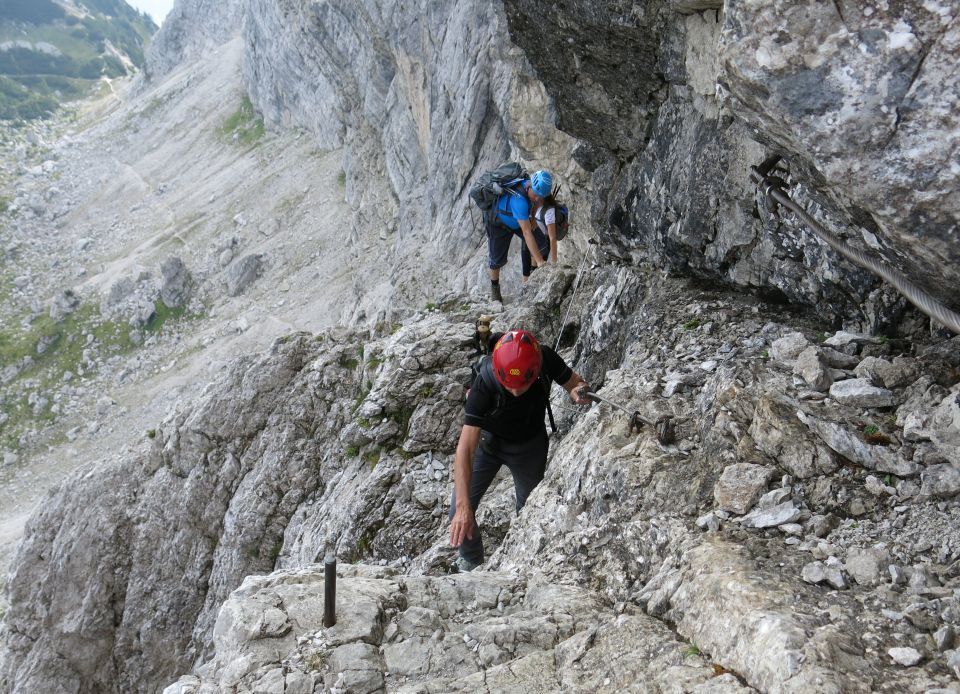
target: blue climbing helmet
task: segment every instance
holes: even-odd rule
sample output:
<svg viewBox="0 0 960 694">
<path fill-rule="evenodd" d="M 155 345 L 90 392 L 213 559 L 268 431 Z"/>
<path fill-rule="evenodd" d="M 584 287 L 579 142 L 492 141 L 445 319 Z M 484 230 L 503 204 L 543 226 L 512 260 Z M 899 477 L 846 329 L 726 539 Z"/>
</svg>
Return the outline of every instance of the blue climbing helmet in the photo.
<svg viewBox="0 0 960 694">
<path fill-rule="evenodd" d="M 531 181 L 531 187 L 534 193 L 540 197 L 544 198 L 550 195 L 553 187 L 553 177 L 547 170 L 538 170 L 533 175 Z"/>
</svg>

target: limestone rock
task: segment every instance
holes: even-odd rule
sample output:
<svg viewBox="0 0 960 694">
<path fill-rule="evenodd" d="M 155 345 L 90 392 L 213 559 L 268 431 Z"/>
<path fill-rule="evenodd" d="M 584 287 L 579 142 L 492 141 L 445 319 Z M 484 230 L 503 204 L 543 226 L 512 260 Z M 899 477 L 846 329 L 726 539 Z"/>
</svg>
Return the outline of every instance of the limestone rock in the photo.
<svg viewBox="0 0 960 694">
<path fill-rule="evenodd" d="M 775 360 L 783 362 L 793 362 L 803 352 L 809 348 L 809 342 L 803 334 L 798 332 L 794 332 L 787 335 L 776 340 L 771 344 L 770 351 L 770 357 Z"/>
<path fill-rule="evenodd" d="M 719 508 L 732 513 L 743 514 L 747 513 L 766 490 L 767 486 L 774 475 L 774 471 L 767 467 L 748 463 L 736 463 L 725 468 L 714 488 L 714 497 Z"/>
<path fill-rule="evenodd" d="M 889 407 L 895 404 L 894 394 L 886 389 L 873 386 L 865 379 L 859 378 L 836 382 L 829 389 L 830 396 L 842 404 L 858 407 Z"/>
<path fill-rule="evenodd" d="M 921 495 L 926 497 L 949 498 L 956 496 L 960 491 L 960 467 L 953 464 L 932 465 L 921 472 Z"/>
<path fill-rule="evenodd" d="M 794 373 L 802 377 L 811 388 L 817 391 L 825 391 L 833 384 L 833 379 L 827 366 L 820 354 L 818 348 L 811 346 L 802 351 L 798 356 L 794 365 Z"/>
<path fill-rule="evenodd" d="M 837 465 L 830 450 L 818 440 L 811 437 L 809 432 L 797 416 L 797 407 L 788 401 L 776 397 L 764 396 L 758 403 L 749 432 L 759 449 L 777 461 L 779 465 L 796 477 L 802 479 L 833 471 Z"/>
<path fill-rule="evenodd" d="M 182 259 L 177 256 L 170 256 L 161 264 L 161 272 L 162 282 L 160 290 L 160 298 L 168 308 L 182 308 L 189 299 L 193 281 L 192 277 Z"/>
<path fill-rule="evenodd" d="M 801 517 L 801 510 L 797 508 L 793 501 L 787 501 L 767 509 L 755 509 L 745 516 L 742 522 L 745 527 L 760 528 L 774 527 L 795 522 Z"/>
<path fill-rule="evenodd" d="M 814 584 L 827 583 L 834 588 L 839 590 L 847 588 L 848 584 L 845 576 L 841 568 L 837 566 L 832 566 L 820 561 L 816 561 L 807 564 L 803 567 L 801 575 L 804 581 Z"/>
<path fill-rule="evenodd" d="M 921 468 L 917 464 L 899 457 L 895 451 L 888 446 L 868 444 L 862 437 L 850 431 L 845 427 L 832 422 L 828 422 L 799 411 L 797 417 L 806 425 L 830 448 L 845 458 L 863 467 L 883 473 L 891 473 L 903 478 L 917 475 Z"/>
<path fill-rule="evenodd" d="M 871 548 L 851 548 L 848 552 L 844 563 L 847 571 L 853 579 L 860 585 L 870 587 L 878 585 L 883 579 L 883 575 L 890 563 L 890 557 L 888 552 Z"/>
<path fill-rule="evenodd" d="M 899 665 L 906 667 L 911 667 L 918 664 L 922 660 L 922 656 L 916 649 L 909 647 L 895 647 L 888 650 L 888 653 L 892 660 Z"/>
<path fill-rule="evenodd" d="M 57 295 L 50 305 L 49 315 L 53 320 L 58 322 L 75 311 L 79 307 L 81 302 L 79 297 L 73 291 L 68 289 Z"/>
<path fill-rule="evenodd" d="M 229 296 L 236 296 L 244 292 L 261 276 L 263 269 L 262 255 L 252 254 L 244 257 L 232 264 L 227 271 L 227 292 Z"/>
</svg>

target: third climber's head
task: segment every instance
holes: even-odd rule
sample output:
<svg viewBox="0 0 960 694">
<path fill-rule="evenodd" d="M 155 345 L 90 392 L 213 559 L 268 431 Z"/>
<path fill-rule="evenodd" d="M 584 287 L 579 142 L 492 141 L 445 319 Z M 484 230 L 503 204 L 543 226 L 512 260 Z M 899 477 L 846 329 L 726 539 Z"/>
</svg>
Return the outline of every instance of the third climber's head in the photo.
<svg viewBox="0 0 960 694">
<path fill-rule="evenodd" d="M 492 357 L 494 374 L 498 382 L 514 396 L 522 395 L 539 377 L 542 365 L 542 355 L 539 343 L 530 332 L 517 330 L 505 333 L 495 344 Z"/>
</svg>

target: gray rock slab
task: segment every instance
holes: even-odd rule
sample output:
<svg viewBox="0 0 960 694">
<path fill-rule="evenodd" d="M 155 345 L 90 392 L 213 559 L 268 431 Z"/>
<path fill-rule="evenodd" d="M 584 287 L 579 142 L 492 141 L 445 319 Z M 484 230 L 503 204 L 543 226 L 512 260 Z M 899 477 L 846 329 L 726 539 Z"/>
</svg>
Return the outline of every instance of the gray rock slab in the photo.
<svg viewBox="0 0 960 694">
<path fill-rule="evenodd" d="M 236 296 L 244 292 L 261 276 L 263 269 L 262 255 L 252 254 L 244 257 L 232 264 L 226 272 L 227 292 L 229 296 Z"/>
<path fill-rule="evenodd" d="M 821 356 L 818 347 L 810 346 L 802 351 L 797 357 L 793 369 L 793 373 L 801 377 L 815 391 L 824 392 L 828 390 L 833 382 L 829 367 Z"/>
<path fill-rule="evenodd" d="M 869 408 L 876 407 L 889 407 L 895 405 L 895 398 L 893 393 L 887 389 L 874 386 L 866 379 L 859 378 L 835 382 L 829 389 L 829 395 L 840 403 L 846 405 Z"/>
<path fill-rule="evenodd" d="M 897 664 L 906 667 L 910 667 L 916 665 L 922 660 L 922 656 L 919 651 L 911 647 L 894 647 L 887 651 L 891 659 Z"/>
<path fill-rule="evenodd" d="M 793 332 L 774 341 L 771 345 L 769 352 L 771 358 L 781 362 L 791 362 L 811 344 L 801 332 Z"/>
<path fill-rule="evenodd" d="M 851 430 L 848 424 L 840 424 L 824 420 L 800 411 L 796 416 L 831 449 L 843 457 L 865 468 L 904 477 L 914 476 L 920 472 L 920 466 L 899 456 L 896 450 L 886 445 L 878 445 L 867 443 L 858 433 Z"/>
<path fill-rule="evenodd" d="M 960 493 L 960 464 L 939 464 L 928 467 L 921 472 L 921 496 L 928 498 L 951 498 Z"/>
<path fill-rule="evenodd" d="M 801 578 L 808 583 L 815 584 L 826 583 L 839 590 L 847 588 L 848 584 L 841 568 L 834 566 L 830 566 L 821 561 L 815 561 L 805 565 L 801 572 Z"/>
<path fill-rule="evenodd" d="M 742 523 L 745 527 L 760 528 L 774 527 L 794 522 L 800 519 L 802 513 L 800 509 L 795 506 L 792 500 L 767 509 L 756 509 L 743 517 Z"/>
<path fill-rule="evenodd" d="M 810 433 L 807 427 L 797 417 L 797 404 L 774 395 L 768 395 L 761 398 L 757 405 L 750 427 L 749 433 L 757 448 L 775 460 L 783 468 L 796 478 L 803 479 L 835 470 L 837 466 L 834 455 L 827 446 Z"/>
</svg>

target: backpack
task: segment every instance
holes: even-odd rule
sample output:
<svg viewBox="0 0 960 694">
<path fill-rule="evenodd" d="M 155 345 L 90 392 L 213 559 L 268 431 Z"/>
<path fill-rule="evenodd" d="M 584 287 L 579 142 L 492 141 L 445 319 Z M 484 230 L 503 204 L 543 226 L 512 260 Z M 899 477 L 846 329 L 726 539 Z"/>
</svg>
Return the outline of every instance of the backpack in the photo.
<svg viewBox="0 0 960 694">
<path fill-rule="evenodd" d="M 484 172 L 470 188 L 469 196 L 481 210 L 488 211 L 492 209 L 501 195 L 529 177 L 522 165 L 516 162 L 509 162 L 499 166 L 495 169 Z"/>
<path fill-rule="evenodd" d="M 563 204 L 559 204 L 554 207 L 555 213 L 555 222 L 557 234 L 557 241 L 563 240 L 567 235 L 569 231 L 569 210 L 567 206 Z M 539 221 L 543 221 L 546 227 L 545 216 L 546 208 L 540 208 L 543 212 L 543 216 L 538 218 Z"/>
</svg>

